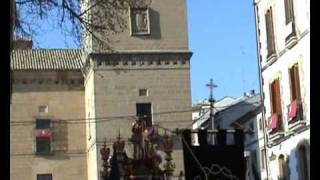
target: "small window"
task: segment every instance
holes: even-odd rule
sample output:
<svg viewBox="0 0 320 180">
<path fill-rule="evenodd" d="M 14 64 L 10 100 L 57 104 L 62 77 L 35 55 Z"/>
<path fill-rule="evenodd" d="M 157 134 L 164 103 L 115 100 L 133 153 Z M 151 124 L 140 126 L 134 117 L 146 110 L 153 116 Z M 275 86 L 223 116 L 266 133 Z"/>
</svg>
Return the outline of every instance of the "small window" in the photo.
<svg viewBox="0 0 320 180">
<path fill-rule="evenodd" d="M 46 105 L 43 105 L 39 106 L 39 113 L 48 113 L 48 106 Z"/>
<path fill-rule="evenodd" d="M 51 151 L 51 144 L 50 146 L 51 141 L 50 138 L 46 137 L 36 137 L 36 152 L 39 153 L 50 153 Z"/>
<path fill-rule="evenodd" d="M 130 8 L 130 12 L 131 28 L 131 35 L 148 35 L 150 34 L 150 30 L 149 13 L 149 9 L 147 8 Z"/>
<path fill-rule="evenodd" d="M 36 129 L 49 129 L 50 128 L 51 120 L 49 119 L 36 119 Z"/>
<path fill-rule="evenodd" d="M 37 174 L 37 180 L 52 180 L 52 174 Z"/>
<path fill-rule="evenodd" d="M 152 120 L 151 107 L 151 103 L 137 103 L 136 106 L 136 114 L 139 120 L 143 121 L 144 122 L 145 122 L 146 127 L 151 127 L 152 125 Z"/>
<path fill-rule="evenodd" d="M 146 89 L 139 89 L 139 96 L 148 96 L 148 90 Z"/>
<path fill-rule="evenodd" d="M 291 101 L 298 100 L 300 100 L 300 90 L 299 73 L 299 69 L 298 64 L 296 64 L 290 68 L 289 71 L 290 80 L 291 96 Z"/>
</svg>

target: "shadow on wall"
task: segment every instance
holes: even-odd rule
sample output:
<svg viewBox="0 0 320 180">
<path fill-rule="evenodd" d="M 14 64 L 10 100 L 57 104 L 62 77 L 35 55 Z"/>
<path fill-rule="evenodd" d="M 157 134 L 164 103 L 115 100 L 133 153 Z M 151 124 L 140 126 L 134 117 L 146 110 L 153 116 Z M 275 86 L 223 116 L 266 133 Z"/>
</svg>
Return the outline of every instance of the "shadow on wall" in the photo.
<svg viewBox="0 0 320 180">
<path fill-rule="evenodd" d="M 300 140 L 297 146 L 291 150 L 290 155 L 289 165 L 290 169 L 290 179 L 310 179 L 310 144 L 309 140 L 305 139 L 301 139 L 303 140 Z"/>
<path fill-rule="evenodd" d="M 57 120 L 53 122 L 53 133 L 51 147 L 54 154 L 54 156 L 46 156 L 47 159 L 54 160 L 70 159 L 69 155 L 72 154 L 77 154 L 77 152 L 69 152 L 68 149 L 68 126 L 67 122 L 65 122 L 61 120 Z"/>
<path fill-rule="evenodd" d="M 288 171 L 290 179 L 298 179 L 298 175 L 296 169 L 297 171 L 297 161 L 296 148 L 294 148 L 290 151 L 289 160 L 289 169 Z"/>
</svg>

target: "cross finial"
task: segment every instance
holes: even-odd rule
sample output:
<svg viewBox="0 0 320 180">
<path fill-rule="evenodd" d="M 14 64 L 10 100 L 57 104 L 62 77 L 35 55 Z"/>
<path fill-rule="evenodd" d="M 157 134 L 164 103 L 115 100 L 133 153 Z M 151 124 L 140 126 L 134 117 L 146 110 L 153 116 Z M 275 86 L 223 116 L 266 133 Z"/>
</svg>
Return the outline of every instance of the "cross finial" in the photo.
<svg viewBox="0 0 320 180">
<path fill-rule="evenodd" d="M 213 83 L 213 79 L 210 79 L 210 81 L 207 85 L 206 83 L 207 88 L 208 86 L 210 90 L 210 102 L 213 101 L 214 101 L 213 96 L 213 89 L 219 86 L 217 86 L 217 85 Z"/>
</svg>

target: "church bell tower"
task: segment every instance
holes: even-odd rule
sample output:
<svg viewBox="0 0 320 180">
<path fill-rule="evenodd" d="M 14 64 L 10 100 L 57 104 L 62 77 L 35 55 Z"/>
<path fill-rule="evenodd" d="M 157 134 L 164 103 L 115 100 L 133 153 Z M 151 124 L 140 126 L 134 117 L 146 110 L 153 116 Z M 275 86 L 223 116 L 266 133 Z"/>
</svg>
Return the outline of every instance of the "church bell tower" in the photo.
<svg viewBox="0 0 320 180">
<path fill-rule="evenodd" d="M 99 153 L 104 144 L 111 149 L 120 131 L 125 144 L 126 151 L 131 154 L 133 147 L 129 140 L 131 133 L 132 124 L 138 120 L 144 121 L 145 125 L 159 127 L 159 131 L 166 131 L 163 129 L 171 129 L 182 128 L 191 122 L 190 61 L 192 54 L 189 50 L 188 45 L 186 0 L 109 0 L 100 2 L 99 0 L 82 0 L 82 11 L 89 12 L 85 15 L 93 25 L 99 25 L 99 28 L 83 28 L 83 53 L 86 113 L 87 124 L 88 176 L 90 180 L 98 180 L 100 177 L 99 173 L 102 168 L 102 161 Z M 180 139 L 177 135 L 172 157 L 176 165 L 174 175 L 178 175 L 184 171 L 183 164 L 182 148 Z"/>
</svg>

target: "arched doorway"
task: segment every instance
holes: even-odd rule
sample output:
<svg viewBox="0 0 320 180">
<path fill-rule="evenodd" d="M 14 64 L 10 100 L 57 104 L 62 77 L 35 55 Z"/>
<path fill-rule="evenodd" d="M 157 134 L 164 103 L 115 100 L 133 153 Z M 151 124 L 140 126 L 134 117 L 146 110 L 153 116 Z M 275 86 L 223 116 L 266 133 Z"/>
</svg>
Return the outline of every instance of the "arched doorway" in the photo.
<svg viewBox="0 0 320 180">
<path fill-rule="evenodd" d="M 279 180 L 287 180 L 289 179 L 288 162 L 288 157 L 286 155 L 282 154 L 278 157 L 279 173 Z"/>
</svg>

